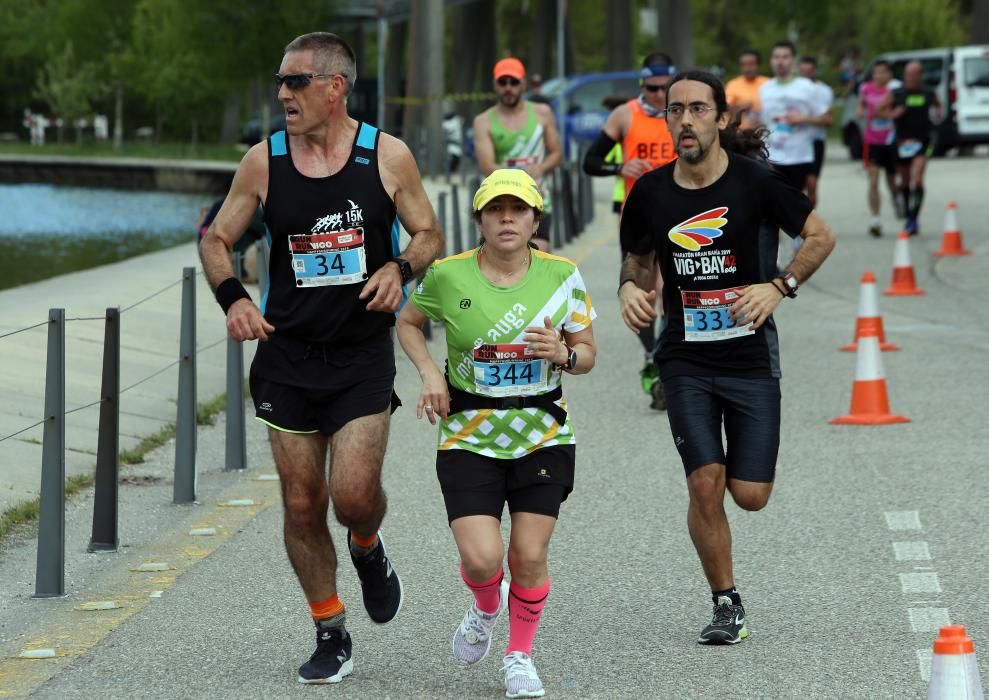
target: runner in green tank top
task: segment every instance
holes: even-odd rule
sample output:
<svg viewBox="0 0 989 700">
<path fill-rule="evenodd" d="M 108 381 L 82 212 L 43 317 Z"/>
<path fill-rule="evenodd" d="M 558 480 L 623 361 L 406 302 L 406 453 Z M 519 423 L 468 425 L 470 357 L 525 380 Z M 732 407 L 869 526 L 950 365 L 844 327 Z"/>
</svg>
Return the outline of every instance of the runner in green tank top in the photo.
<svg viewBox="0 0 989 700">
<path fill-rule="evenodd" d="M 462 578 L 475 597 L 452 639 L 454 661 L 464 666 L 478 663 L 487 655 L 495 622 L 506 608 L 509 614 L 509 642 L 502 666 L 507 698 L 541 697 L 545 692 L 531 658 L 532 645 L 550 585 L 545 557 L 561 504 L 572 490 L 576 450 L 574 432 L 560 388 L 563 373 L 584 374 L 594 366 L 596 350 L 591 325 L 595 314 L 581 276 L 573 261 L 529 249 L 528 244 L 541 219 L 543 201 L 536 181 L 520 170 L 500 169 L 485 178 L 472 203 L 483 242 L 480 247 L 434 263 L 395 323 L 400 343 L 424 380 L 416 414 L 440 425 L 436 467 L 452 531 L 460 552 Z M 445 322 L 448 377 L 433 363 L 421 329 L 427 319 Z M 506 501 L 512 518 L 509 551 L 510 586 L 504 580 L 500 519 Z"/>
<path fill-rule="evenodd" d="M 500 168 L 516 168 L 524 170 L 539 183 L 544 200 L 544 210 L 534 241 L 541 251 L 548 251 L 551 227 L 549 192 L 549 182 L 543 178 L 557 167 L 562 159 L 562 149 L 553 113 L 549 105 L 527 101 L 522 95 L 526 87 L 525 68 L 517 58 L 505 58 L 496 64 L 493 72 L 494 90 L 498 97 L 497 104 L 478 115 L 474 120 L 473 129 L 476 156 L 481 173 L 486 176 Z"/>
</svg>

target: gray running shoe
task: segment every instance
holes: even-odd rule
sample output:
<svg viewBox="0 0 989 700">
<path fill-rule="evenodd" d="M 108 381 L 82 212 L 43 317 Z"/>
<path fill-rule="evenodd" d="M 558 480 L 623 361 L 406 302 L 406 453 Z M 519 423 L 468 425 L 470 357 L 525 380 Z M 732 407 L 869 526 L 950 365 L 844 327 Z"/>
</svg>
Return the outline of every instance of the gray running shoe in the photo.
<svg viewBox="0 0 989 700">
<path fill-rule="evenodd" d="M 714 607 L 711 623 L 703 629 L 698 640 L 699 644 L 735 644 L 746 638 L 749 633 L 745 626 L 745 613 L 742 605 L 735 605 L 730 597 L 719 595 L 717 603 Z"/>
<path fill-rule="evenodd" d="M 502 669 L 507 698 L 535 698 L 545 696 L 545 691 L 542 683 L 539 678 L 530 656 L 520 651 L 514 651 L 504 657 Z"/>
<path fill-rule="evenodd" d="M 486 613 L 478 609 L 476 603 L 472 601 L 462 621 L 454 633 L 452 643 L 453 655 L 457 664 L 464 666 L 472 665 L 481 661 L 486 657 L 490 649 L 492 633 L 499 616 L 507 609 L 509 585 L 508 581 L 503 579 L 500 588 L 500 600 L 498 608 L 494 613 Z"/>
</svg>

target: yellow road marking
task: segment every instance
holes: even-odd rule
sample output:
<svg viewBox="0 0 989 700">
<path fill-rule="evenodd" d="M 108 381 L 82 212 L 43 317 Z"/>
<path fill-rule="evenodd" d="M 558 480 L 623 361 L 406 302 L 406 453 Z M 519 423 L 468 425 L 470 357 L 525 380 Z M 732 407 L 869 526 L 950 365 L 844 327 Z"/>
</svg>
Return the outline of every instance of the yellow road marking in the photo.
<svg viewBox="0 0 989 700">
<path fill-rule="evenodd" d="M 233 499 L 254 499 L 251 507 L 223 507 L 218 503 L 205 511 L 196 509 L 161 538 L 136 552 L 121 553 L 111 579 L 97 590 L 73 591 L 74 602 L 67 597 L 37 601 L 37 605 L 45 607 L 36 626 L 26 633 L 30 640 L 19 651 L 53 647 L 55 658 L 29 659 L 16 656 L 0 660 L 0 697 L 24 697 L 69 666 L 75 656 L 86 653 L 125 621 L 155 600 L 151 593 L 168 589 L 183 574 L 223 545 L 226 540 L 279 498 L 272 488 L 274 482 L 261 482 L 246 478 L 226 490 L 221 501 Z M 155 576 L 133 569 L 143 562 L 168 562 L 172 570 L 168 576 Z M 113 601 L 120 607 L 96 612 L 77 609 L 79 597 L 89 600 Z M 208 538 L 193 537 L 187 534 L 193 526 L 217 527 L 217 536 Z"/>
</svg>

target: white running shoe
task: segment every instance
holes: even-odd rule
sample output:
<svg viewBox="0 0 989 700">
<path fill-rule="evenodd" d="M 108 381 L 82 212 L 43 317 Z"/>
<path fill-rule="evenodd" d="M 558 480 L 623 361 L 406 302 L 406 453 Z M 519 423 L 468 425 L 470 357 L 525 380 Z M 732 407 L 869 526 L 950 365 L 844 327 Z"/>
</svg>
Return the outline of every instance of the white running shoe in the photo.
<svg viewBox="0 0 989 700">
<path fill-rule="evenodd" d="M 452 646 L 454 659 L 459 665 L 468 666 L 479 662 L 485 658 L 489 651 L 491 643 L 491 635 L 495 625 L 501 613 L 507 609 L 509 585 L 508 581 L 503 579 L 500 588 L 500 600 L 498 608 L 494 613 L 486 613 L 478 609 L 474 600 L 470 605 L 461 623 L 453 634 Z"/>
<path fill-rule="evenodd" d="M 504 674 L 504 682 L 507 698 L 535 698 L 545 696 L 545 691 L 542 683 L 539 678 L 530 656 L 520 651 L 514 651 L 504 657 L 502 670 Z"/>
</svg>

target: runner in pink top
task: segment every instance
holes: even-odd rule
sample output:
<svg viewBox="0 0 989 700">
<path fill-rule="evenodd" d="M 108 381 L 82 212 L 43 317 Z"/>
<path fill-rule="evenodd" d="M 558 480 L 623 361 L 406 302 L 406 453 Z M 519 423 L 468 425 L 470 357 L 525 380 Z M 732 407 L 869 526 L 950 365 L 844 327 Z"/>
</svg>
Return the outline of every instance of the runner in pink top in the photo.
<svg viewBox="0 0 989 700">
<path fill-rule="evenodd" d="M 861 84 L 859 92 L 858 116 L 866 122 L 863 133 L 864 154 L 869 177 L 868 203 L 873 219 L 868 233 L 875 237 L 881 236 L 880 197 L 878 184 L 880 167 L 885 171 L 887 184 L 895 205 L 896 201 L 895 168 L 896 162 L 895 148 L 893 144 L 895 135 L 892 117 L 892 93 L 889 84 L 893 77 L 891 66 L 888 62 L 880 60 L 875 63 L 872 70 L 872 80 Z"/>
</svg>

